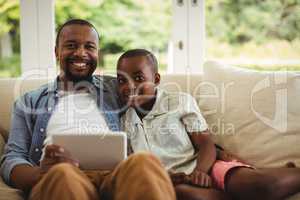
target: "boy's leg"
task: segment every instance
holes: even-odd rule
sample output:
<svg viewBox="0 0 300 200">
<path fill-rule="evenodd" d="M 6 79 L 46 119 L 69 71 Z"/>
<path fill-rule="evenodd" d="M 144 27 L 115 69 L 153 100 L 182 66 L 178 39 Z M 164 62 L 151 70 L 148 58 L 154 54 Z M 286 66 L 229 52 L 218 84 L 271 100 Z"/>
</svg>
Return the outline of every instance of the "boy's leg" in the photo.
<svg viewBox="0 0 300 200">
<path fill-rule="evenodd" d="M 226 178 L 226 190 L 234 197 L 238 199 L 249 200 L 257 199 L 258 200 L 276 200 L 283 199 L 289 196 L 300 192 L 300 168 L 283 168 L 261 169 L 239 168 L 235 168 L 230 171 Z"/>
<path fill-rule="evenodd" d="M 52 167 L 33 188 L 29 196 L 29 200 L 56 200 L 60 199 L 67 200 L 98 200 L 98 194 L 96 189 L 87 176 L 81 171 L 77 168 L 69 164 L 64 163 L 58 164 Z"/>
<path fill-rule="evenodd" d="M 151 154 L 147 153 L 137 153 L 132 155 L 126 160 L 120 163 L 113 172 L 106 177 L 100 189 L 100 196 L 102 199 L 115 200 L 123 200 L 127 199 L 134 200 L 175 200 L 176 198 L 174 190 L 170 178 L 158 159 Z"/>
<path fill-rule="evenodd" d="M 202 188 L 189 185 L 185 184 L 181 184 L 176 186 L 175 185 L 176 197 L 177 195 L 177 200 L 231 200 L 231 198 L 224 192 L 223 191 L 209 188 Z"/>
</svg>

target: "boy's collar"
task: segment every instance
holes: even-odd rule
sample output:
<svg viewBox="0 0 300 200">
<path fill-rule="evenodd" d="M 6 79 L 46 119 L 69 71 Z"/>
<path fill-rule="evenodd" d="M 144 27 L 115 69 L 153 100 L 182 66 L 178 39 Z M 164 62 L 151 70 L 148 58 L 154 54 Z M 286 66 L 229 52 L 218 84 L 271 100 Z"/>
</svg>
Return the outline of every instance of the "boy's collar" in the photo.
<svg viewBox="0 0 300 200">
<path fill-rule="evenodd" d="M 167 113 L 169 110 L 169 103 L 166 92 L 164 90 L 160 89 L 157 88 L 156 93 L 156 100 L 150 112 L 142 119 L 150 119 L 163 114 Z M 131 107 L 126 112 L 126 118 L 130 121 L 134 123 L 134 124 L 141 123 L 141 121 L 135 109 Z"/>
</svg>

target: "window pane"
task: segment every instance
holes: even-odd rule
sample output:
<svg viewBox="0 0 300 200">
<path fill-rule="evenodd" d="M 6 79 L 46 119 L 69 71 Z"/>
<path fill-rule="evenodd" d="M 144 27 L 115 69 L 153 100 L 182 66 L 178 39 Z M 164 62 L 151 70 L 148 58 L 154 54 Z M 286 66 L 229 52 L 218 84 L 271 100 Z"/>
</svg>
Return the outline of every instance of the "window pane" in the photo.
<svg viewBox="0 0 300 200">
<path fill-rule="evenodd" d="M 141 1 L 131 0 L 113 1 L 79 0 L 67 1 L 61 0 L 56 2 L 56 23 L 57 27 L 69 19 L 74 18 L 80 18 L 88 20 L 95 25 L 100 34 L 100 45 L 101 51 L 104 56 L 97 71 L 103 71 L 111 73 L 115 73 L 116 63 L 118 58 L 123 51 L 133 48 L 145 48 L 155 53 L 160 63 L 160 70 L 166 70 L 167 64 L 167 54 L 168 44 L 171 33 L 171 7 L 172 1 L 158 0 Z"/>
<path fill-rule="evenodd" d="M 7 77 L 16 77 L 20 76 L 21 72 L 20 63 L 20 32 L 19 21 L 20 17 L 19 2 L 18 0 L 0 0 L 0 58 L 0 78 Z"/>
<path fill-rule="evenodd" d="M 268 0 L 261 1 L 247 0 L 242 1 L 228 0 L 206 0 L 206 29 L 207 33 L 206 48 L 206 59 L 212 59 L 224 62 L 252 68 L 272 70 L 280 70 L 286 67 L 291 70 L 300 70 L 300 4 L 298 0 L 284 0 L 280 1 Z"/>
</svg>

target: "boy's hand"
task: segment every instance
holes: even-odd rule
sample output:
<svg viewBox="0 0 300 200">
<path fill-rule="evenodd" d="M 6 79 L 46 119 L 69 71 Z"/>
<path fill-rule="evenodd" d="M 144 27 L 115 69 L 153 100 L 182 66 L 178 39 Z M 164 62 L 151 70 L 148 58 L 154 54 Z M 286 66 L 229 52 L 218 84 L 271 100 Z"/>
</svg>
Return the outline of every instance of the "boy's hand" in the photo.
<svg viewBox="0 0 300 200">
<path fill-rule="evenodd" d="M 212 186 L 212 181 L 210 176 L 204 172 L 203 172 L 199 170 L 195 169 L 189 176 L 188 174 L 188 183 L 194 185 L 202 187 L 209 188 Z"/>
<path fill-rule="evenodd" d="M 249 163 L 237 156 L 225 150 L 217 150 L 217 159 L 220 160 L 227 162 L 236 161 L 241 162 L 246 164 L 250 164 Z"/>
<path fill-rule="evenodd" d="M 53 145 L 47 145 L 45 149 L 45 154 L 43 159 L 40 163 L 41 173 L 46 173 L 50 168 L 56 164 L 63 163 L 69 163 L 76 167 L 79 167 L 79 161 L 72 157 L 71 153 L 65 149 L 57 145 L 51 144 Z"/>
<path fill-rule="evenodd" d="M 169 172 L 170 177 L 172 182 L 174 186 L 181 184 L 185 184 L 188 183 L 189 178 L 188 177 L 185 173 L 181 172 L 183 173 L 175 173 Z"/>
</svg>

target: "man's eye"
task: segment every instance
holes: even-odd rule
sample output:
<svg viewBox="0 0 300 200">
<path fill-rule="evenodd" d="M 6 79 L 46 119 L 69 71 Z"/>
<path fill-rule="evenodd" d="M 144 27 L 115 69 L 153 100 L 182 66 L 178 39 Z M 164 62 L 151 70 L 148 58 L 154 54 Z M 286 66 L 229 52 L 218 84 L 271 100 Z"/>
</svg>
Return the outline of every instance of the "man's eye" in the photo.
<svg viewBox="0 0 300 200">
<path fill-rule="evenodd" d="M 69 49 L 73 49 L 76 48 L 76 45 L 71 43 L 67 44 L 64 46 Z"/>
<path fill-rule="evenodd" d="M 96 49 L 96 47 L 92 45 L 87 45 L 86 48 L 92 50 Z"/>
</svg>

